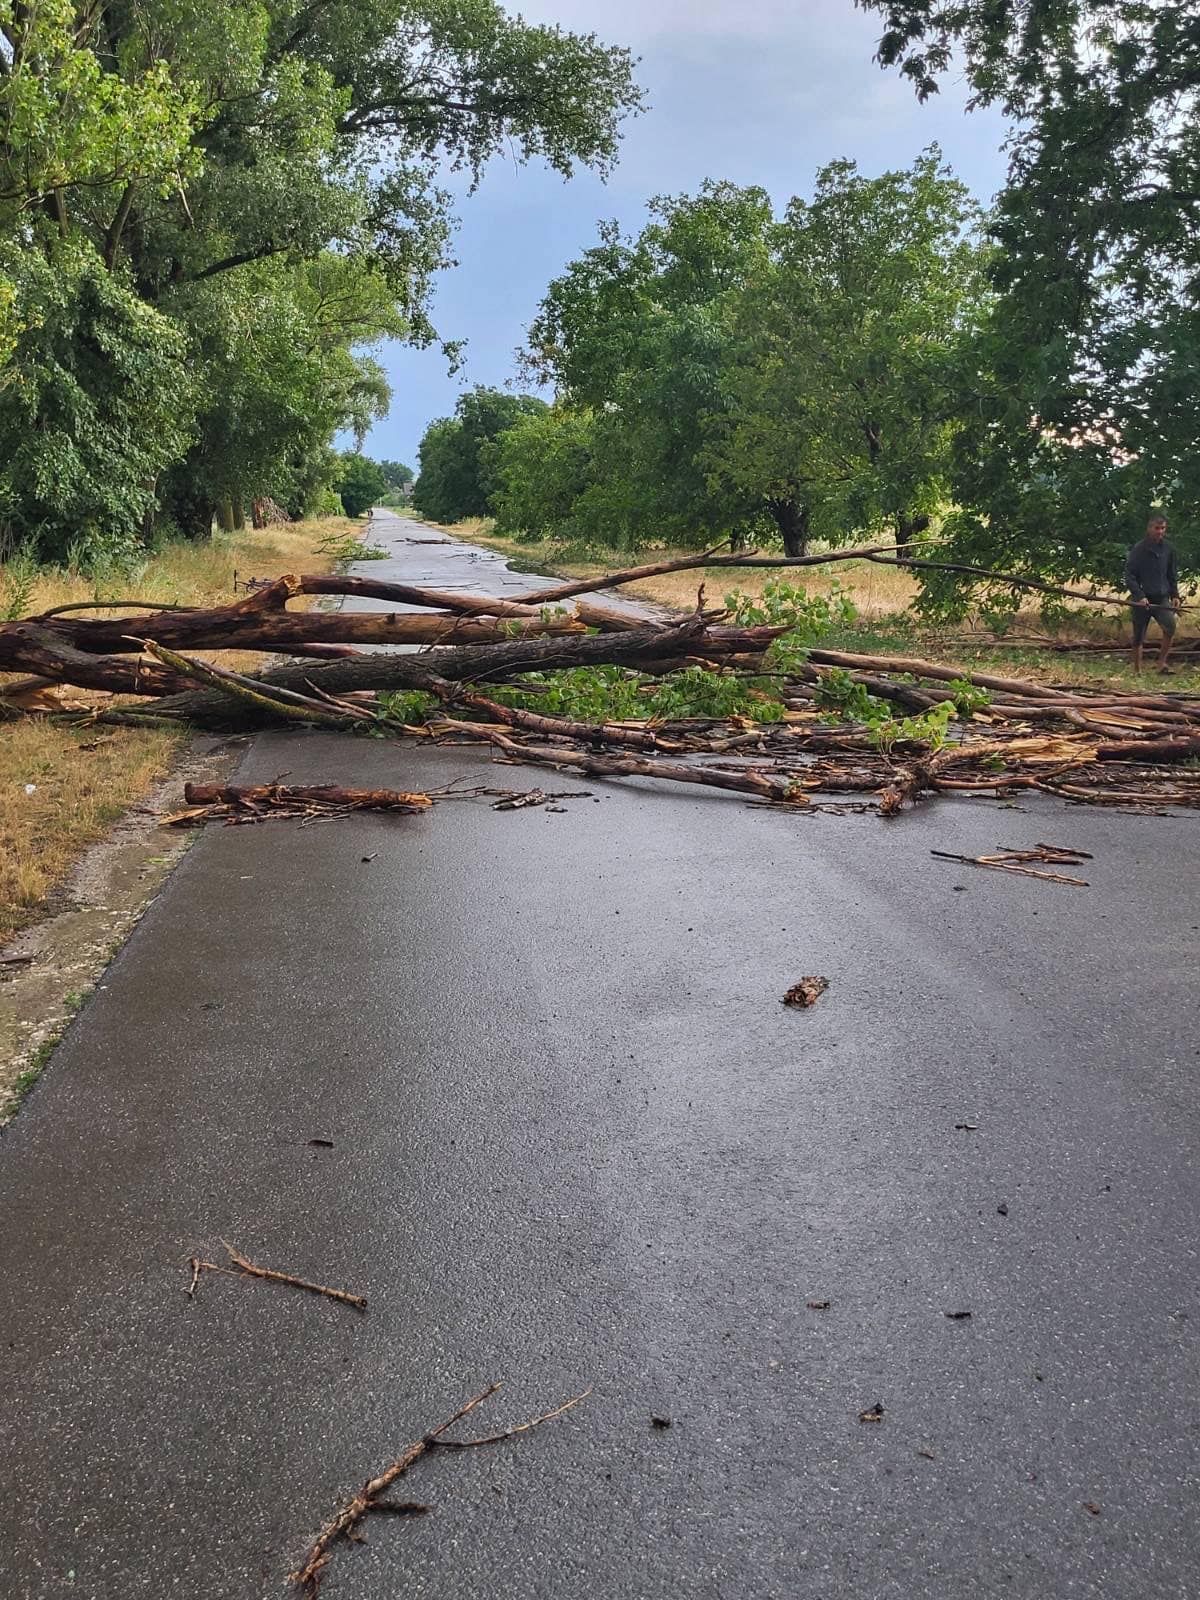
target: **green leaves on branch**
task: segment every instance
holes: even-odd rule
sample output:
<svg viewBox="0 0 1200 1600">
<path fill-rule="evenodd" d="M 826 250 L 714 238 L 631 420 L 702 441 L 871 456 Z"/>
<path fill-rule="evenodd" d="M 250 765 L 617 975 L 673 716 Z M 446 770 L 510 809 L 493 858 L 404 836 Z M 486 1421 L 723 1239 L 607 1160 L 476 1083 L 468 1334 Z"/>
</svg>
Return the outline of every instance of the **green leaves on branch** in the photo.
<svg viewBox="0 0 1200 1600">
<path fill-rule="evenodd" d="M 447 264 L 453 221 L 439 169 L 467 168 L 477 180 L 495 152 L 545 160 L 565 175 L 580 163 L 606 170 L 615 157 L 621 121 L 641 104 L 628 52 L 561 29 L 528 24 L 490 0 L 364 0 L 326 5 L 300 0 L 139 0 L 81 9 L 65 0 L 0 1 L 0 493 L 0 513 L 14 530 L 33 529 L 47 554 L 71 537 L 130 544 L 152 533 L 156 521 L 204 538 L 218 505 L 227 521 L 268 495 L 295 514 L 327 503 L 339 466 L 329 441 L 344 430 L 359 443 L 388 406 L 387 381 L 371 351 L 382 339 L 433 342 L 429 303 L 434 275 Z"/>
<path fill-rule="evenodd" d="M 952 493 L 965 513 L 953 530 L 957 555 L 992 567 L 1030 567 L 1063 580 L 1095 578 L 1108 588 L 1119 584 L 1123 552 L 1159 505 L 1170 510 L 1173 537 L 1186 561 L 1200 557 L 1200 530 L 1194 510 L 1200 490 L 1200 384 L 1200 23 L 1192 0 L 1020 0 L 998 5 L 989 0 L 858 0 L 885 20 L 879 59 L 912 79 L 922 99 L 933 93 L 953 60 L 971 85 L 977 104 L 997 104 L 1012 120 L 1009 172 L 993 224 L 996 303 L 977 347 L 977 391 L 955 450 Z M 936 586 L 952 610 L 957 581 Z"/>
<path fill-rule="evenodd" d="M 59 197 L 58 220 L 65 223 L 68 212 L 63 196 L 136 181 L 164 193 L 178 185 L 183 173 L 195 169 L 194 137 L 203 120 L 197 88 L 189 78 L 176 78 L 165 59 L 132 64 L 123 72 L 101 58 L 106 52 L 99 8 L 82 14 L 72 0 L 38 0 L 36 5 L 0 0 L 0 30 L 5 42 L 5 65 L 0 77 L 0 207 L 19 212 L 52 195 Z"/>
<path fill-rule="evenodd" d="M 62 559 L 70 548 L 125 557 L 135 552 L 156 509 L 155 483 L 159 475 L 190 443 L 197 392 L 186 363 L 187 338 L 178 324 L 145 303 L 107 271 L 87 246 L 66 240 L 51 252 L 0 250 L 0 272 L 11 293 L 17 325 L 0 394 L 0 439 L 5 443 L 0 469 L 0 515 L 15 542 L 33 541 L 43 558 Z"/>
<path fill-rule="evenodd" d="M 388 487 L 384 472 L 377 463 L 358 453 L 346 453 L 341 459 L 339 476 L 334 486 L 341 499 L 343 508 L 347 517 L 358 517 L 381 500 Z"/>
<path fill-rule="evenodd" d="M 708 182 L 697 195 L 653 200 L 647 226 L 633 239 L 612 226 L 550 286 L 531 330 L 526 366 L 558 389 L 560 404 L 552 418 L 514 430 L 498 447 L 494 510 L 505 529 L 604 537 L 609 544 L 740 542 L 773 528 L 790 554 L 802 555 L 813 537 L 835 542 L 882 530 L 906 541 L 922 533 L 943 503 L 965 380 L 963 358 L 988 299 L 978 218 L 966 192 L 930 150 L 909 170 L 867 179 L 845 160 L 820 171 L 812 201 L 793 200 L 778 220 L 763 190 Z"/>
</svg>

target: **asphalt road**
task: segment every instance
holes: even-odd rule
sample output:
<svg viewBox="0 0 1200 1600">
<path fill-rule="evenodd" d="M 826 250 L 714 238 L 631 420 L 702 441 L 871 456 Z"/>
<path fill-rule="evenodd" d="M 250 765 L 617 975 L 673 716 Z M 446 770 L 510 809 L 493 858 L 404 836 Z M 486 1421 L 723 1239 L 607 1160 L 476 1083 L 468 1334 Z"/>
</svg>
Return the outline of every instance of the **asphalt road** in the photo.
<svg viewBox="0 0 1200 1600">
<path fill-rule="evenodd" d="M 941 799 L 904 819 L 796 815 L 643 783 L 593 787 L 558 812 L 444 804 L 429 816 L 208 830 L 188 854 L 68 1034 L 25 1109 L 0 1140 L 0 1592 L 6 1600 L 270 1597 L 338 1499 L 493 1378 L 506 1385 L 477 1418 L 486 1432 L 593 1389 L 573 1413 L 496 1449 L 439 1455 L 418 1465 L 402 1491 L 434 1508 L 421 1520 L 378 1519 L 330 1565 L 323 1600 L 736 1597 L 1191 1597 L 1197 1593 L 1197 1084 L 1198 820 Z M 467 752 L 427 753 L 311 733 L 258 739 L 242 775 L 425 786 L 456 777 L 526 788 L 538 775 Z M 1094 851 L 1086 891 L 932 861 L 930 847 L 969 851 L 1050 839 Z M 270 1285 L 207 1274 L 189 1302 L 187 1256 L 219 1257 L 221 1237 L 262 1262 L 369 1295 L 368 1314 Z M 831 989 L 811 1012 L 784 1009 L 779 996 L 807 973 L 828 974 Z M 473 585 L 492 563 L 412 544 L 405 571 L 457 560 Z"/>
</svg>

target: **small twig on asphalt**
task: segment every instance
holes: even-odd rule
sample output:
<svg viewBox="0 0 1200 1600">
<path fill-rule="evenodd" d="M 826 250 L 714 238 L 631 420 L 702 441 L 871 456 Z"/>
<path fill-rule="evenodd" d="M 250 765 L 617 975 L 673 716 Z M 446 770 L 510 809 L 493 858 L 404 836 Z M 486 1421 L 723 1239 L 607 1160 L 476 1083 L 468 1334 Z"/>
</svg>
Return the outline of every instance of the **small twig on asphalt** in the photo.
<svg viewBox="0 0 1200 1600">
<path fill-rule="evenodd" d="M 235 1264 L 235 1268 L 226 1267 L 196 1257 L 190 1258 L 193 1276 L 187 1294 L 192 1298 L 200 1275 L 204 1270 L 237 1277 L 249 1276 L 315 1293 L 352 1306 L 361 1311 L 366 1311 L 368 1304 L 366 1297 L 306 1280 L 293 1275 L 260 1266 L 247 1258 L 222 1238 L 221 1242 Z"/>
<path fill-rule="evenodd" d="M 380 1500 L 386 1491 L 423 1456 L 437 1449 L 466 1449 L 499 1443 L 560 1416 L 578 1404 L 591 1393 L 590 1388 L 552 1410 L 503 1432 L 473 1440 L 448 1440 L 443 1437 L 447 1430 L 495 1393 L 501 1385 L 493 1383 L 470 1399 L 446 1421 L 407 1447 L 401 1455 L 378 1475 L 368 1480 L 318 1534 L 302 1566 L 288 1576 L 290 1581 L 311 1597 L 316 1595 L 334 1545 L 341 1539 L 356 1540 L 358 1524 L 369 1514 L 377 1512 L 416 1513 L 427 1511 L 428 1507 L 415 1502 L 391 1503 Z"/>
<path fill-rule="evenodd" d="M 1088 887 L 1088 881 L 1055 873 L 1041 871 L 1017 863 L 1025 859 L 1060 859 L 1056 857 L 1041 856 L 1030 852 L 1010 852 L 1006 855 L 988 856 L 968 856 L 931 849 L 931 856 L 974 866 L 1007 872 L 1071 886 Z"/>
</svg>

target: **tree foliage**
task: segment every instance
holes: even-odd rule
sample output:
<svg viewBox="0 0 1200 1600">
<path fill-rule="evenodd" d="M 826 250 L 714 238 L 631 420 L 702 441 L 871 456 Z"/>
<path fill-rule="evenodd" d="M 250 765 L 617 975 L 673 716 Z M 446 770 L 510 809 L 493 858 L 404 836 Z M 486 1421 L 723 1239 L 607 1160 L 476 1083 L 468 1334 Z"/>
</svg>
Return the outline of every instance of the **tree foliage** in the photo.
<svg viewBox="0 0 1200 1600">
<path fill-rule="evenodd" d="M 819 172 L 813 200 L 793 199 L 772 235 L 769 263 L 739 298 L 732 321 L 726 387 L 728 402 L 706 455 L 717 476 L 764 498 L 790 553 L 800 554 L 810 536 L 836 543 L 853 534 L 885 531 L 907 541 L 944 501 L 962 397 L 962 357 L 985 305 L 983 257 L 971 198 L 931 151 L 910 169 L 866 179 L 849 160 L 834 163 Z"/>
<path fill-rule="evenodd" d="M 935 150 L 909 170 L 865 179 L 850 162 L 836 162 L 820 172 L 812 201 L 794 200 L 777 221 L 764 190 L 708 182 L 698 195 L 652 200 L 649 223 L 635 239 L 606 226 L 598 243 L 551 284 L 531 331 L 526 366 L 559 389 L 560 405 L 552 419 L 513 432 L 501 446 L 496 510 L 504 525 L 559 530 L 622 546 L 662 539 L 684 544 L 743 538 L 772 525 L 796 555 L 813 535 L 836 541 L 880 526 L 909 538 L 942 498 L 960 401 L 963 349 L 976 328 L 985 295 L 977 220 L 965 189 L 943 168 Z"/>
<path fill-rule="evenodd" d="M 1119 578 L 1121 549 L 1139 532 L 1152 505 L 1170 504 L 1175 533 L 1195 546 L 1196 439 L 1200 421 L 1200 141 L 1200 17 L 1188 0 L 1010 0 L 998 6 L 987 0 L 859 0 L 884 18 L 879 60 L 908 76 L 925 99 L 954 62 L 961 64 L 978 104 L 996 104 L 1012 118 L 1009 174 L 994 220 L 996 306 L 978 351 L 979 392 L 961 440 L 954 492 L 964 511 L 953 526 L 962 549 L 989 564 L 1030 561 L 1063 577 Z"/>
<path fill-rule="evenodd" d="M 389 489 L 402 491 L 411 487 L 415 477 L 413 469 L 399 461 L 384 459 L 378 463 L 380 469 L 384 476 L 385 481 Z"/>
<path fill-rule="evenodd" d="M 419 448 L 419 471 L 413 492 L 413 504 L 421 514 L 439 522 L 454 522 L 467 517 L 487 515 L 495 483 L 495 459 L 490 447 L 505 431 L 524 418 L 546 411 L 546 403 L 534 396 L 515 394 L 477 386 L 460 397 L 453 418 L 439 419 L 428 426 Z"/>
<path fill-rule="evenodd" d="M 388 487 L 386 476 L 378 463 L 357 452 L 348 452 L 341 457 L 339 473 L 335 486 L 347 517 L 359 517 L 382 498 Z"/>
<path fill-rule="evenodd" d="M 387 405 L 386 382 L 369 351 L 383 337 L 427 344 L 436 337 L 427 309 L 433 275 L 447 263 L 452 220 L 438 171 L 465 169 L 477 181 L 495 151 L 545 161 L 566 177 L 580 163 L 606 171 L 616 156 L 620 122 L 640 104 L 628 53 L 589 36 L 526 23 L 489 0 L 233 0 L 216 7 L 193 0 L 114 0 L 103 6 L 0 0 L 0 354 L 9 364 L 0 382 L 10 414 L 48 439 L 63 440 L 55 399 L 63 370 L 85 372 L 101 410 L 154 328 L 169 428 L 135 388 L 115 404 L 126 423 L 89 447 L 107 536 L 129 538 L 156 511 L 199 536 L 218 501 L 269 494 L 293 506 L 331 482 L 330 438 L 341 429 L 360 437 Z M 72 490 L 73 457 L 57 463 L 5 436 L 5 492 L 11 520 L 44 530 L 49 551 L 80 512 Z M 85 349 L 90 311 L 69 304 L 76 287 L 106 305 L 107 359 Z M 42 327 L 43 278 L 17 264 L 22 252 L 37 255 L 66 297 Z"/>
</svg>

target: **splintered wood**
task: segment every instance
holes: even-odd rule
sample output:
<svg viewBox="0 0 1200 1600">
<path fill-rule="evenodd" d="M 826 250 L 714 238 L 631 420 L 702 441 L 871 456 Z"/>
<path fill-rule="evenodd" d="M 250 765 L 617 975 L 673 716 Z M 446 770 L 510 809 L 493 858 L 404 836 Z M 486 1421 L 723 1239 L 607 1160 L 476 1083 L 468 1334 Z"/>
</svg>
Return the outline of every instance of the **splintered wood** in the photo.
<svg viewBox="0 0 1200 1600">
<path fill-rule="evenodd" d="M 829 987 L 829 978 L 821 976 L 809 976 L 799 979 L 785 994 L 782 1001 L 784 1005 L 795 1008 L 806 1009 L 812 1007 Z"/>
<path fill-rule="evenodd" d="M 1071 848 L 1039 844 L 1032 848 L 1018 849 L 1003 848 L 992 854 L 972 856 L 935 850 L 929 851 L 933 857 L 978 867 L 1004 871 L 1020 875 L 1071 886 L 1089 887 L 1087 880 L 1055 873 L 1040 871 L 1029 864 L 1034 862 L 1078 866 L 1093 858 L 1089 853 Z"/>
<path fill-rule="evenodd" d="M 494 1394 L 501 1385 L 493 1383 L 463 1404 L 450 1418 L 407 1447 L 400 1456 L 355 1492 L 317 1535 L 302 1565 L 288 1576 L 291 1582 L 311 1597 L 316 1595 L 333 1550 L 341 1540 L 356 1541 L 360 1524 L 370 1513 L 422 1514 L 430 1508 L 418 1502 L 393 1502 L 383 1499 L 389 1489 L 423 1457 L 437 1450 L 463 1450 L 496 1445 L 566 1414 L 590 1394 L 589 1389 L 541 1415 L 503 1431 L 470 1440 L 446 1439 L 448 1430 Z"/>
<path fill-rule="evenodd" d="M 187 808 L 162 818 L 163 825 L 192 826 L 219 819 L 231 824 L 260 822 L 271 818 L 315 818 L 345 815 L 360 809 L 414 814 L 428 809 L 434 801 L 427 793 L 347 788 L 335 785 L 296 786 L 277 783 L 253 786 L 198 784 L 188 782 L 185 786 Z"/>
</svg>

